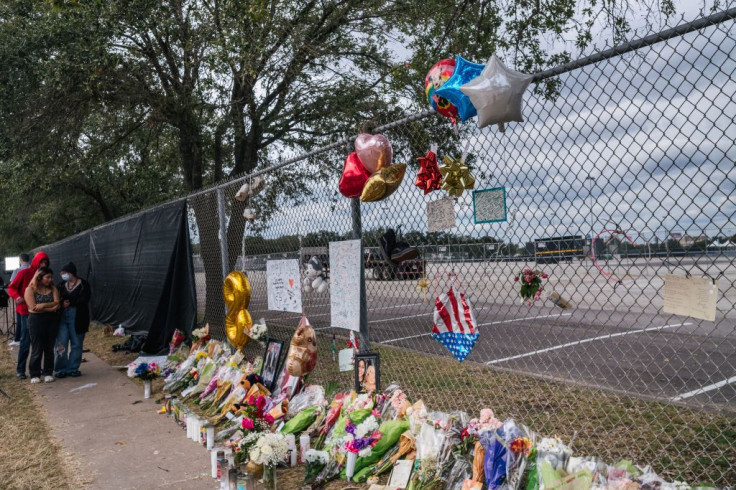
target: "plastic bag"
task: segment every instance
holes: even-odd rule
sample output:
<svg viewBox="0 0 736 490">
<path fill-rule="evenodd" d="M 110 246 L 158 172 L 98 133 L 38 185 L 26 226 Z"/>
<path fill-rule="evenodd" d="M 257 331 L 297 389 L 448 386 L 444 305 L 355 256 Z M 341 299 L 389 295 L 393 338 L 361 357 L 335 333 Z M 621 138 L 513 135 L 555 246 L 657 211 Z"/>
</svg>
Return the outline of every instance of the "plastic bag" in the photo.
<svg viewBox="0 0 736 490">
<path fill-rule="evenodd" d="M 113 336 L 120 337 L 124 337 L 125 335 L 125 330 L 123 326 L 122 325 L 118 325 L 120 326 L 116 328 L 113 333 Z"/>
<path fill-rule="evenodd" d="M 472 478 L 472 467 L 469 461 L 463 457 L 455 460 L 450 472 L 445 481 L 444 490 L 461 490 L 463 487 L 464 481 Z"/>
</svg>

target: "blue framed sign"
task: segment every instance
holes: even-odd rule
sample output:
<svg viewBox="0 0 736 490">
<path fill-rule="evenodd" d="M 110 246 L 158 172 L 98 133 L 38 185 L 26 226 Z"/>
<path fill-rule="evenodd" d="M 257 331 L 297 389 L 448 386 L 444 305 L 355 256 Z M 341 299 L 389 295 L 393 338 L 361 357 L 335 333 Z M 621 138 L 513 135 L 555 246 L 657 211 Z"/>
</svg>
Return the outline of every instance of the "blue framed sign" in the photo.
<svg viewBox="0 0 736 490">
<path fill-rule="evenodd" d="M 492 188 L 473 191 L 474 220 L 475 224 L 499 222 L 503 222 L 507 221 L 506 193 L 505 187 Z"/>
</svg>

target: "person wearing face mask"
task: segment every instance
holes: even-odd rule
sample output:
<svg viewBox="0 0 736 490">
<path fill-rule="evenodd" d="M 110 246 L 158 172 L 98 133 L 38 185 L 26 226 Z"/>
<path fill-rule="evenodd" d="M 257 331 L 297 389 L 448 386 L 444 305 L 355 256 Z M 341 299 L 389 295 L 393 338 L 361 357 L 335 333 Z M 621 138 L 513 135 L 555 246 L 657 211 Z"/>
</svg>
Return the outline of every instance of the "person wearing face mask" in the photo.
<svg viewBox="0 0 736 490">
<path fill-rule="evenodd" d="M 46 267 L 40 267 L 25 290 L 24 299 L 29 312 L 28 327 L 30 336 L 31 350 L 29 369 L 31 376 L 31 383 L 40 383 L 42 373 L 46 383 L 54 381 L 53 373 L 54 361 L 53 356 L 54 342 L 58 326 L 58 318 L 57 313 L 60 307 L 59 293 L 53 283 L 53 271 Z"/>
<path fill-rule="evenodd" d="M 62 310 L 59 330 L 56 338 L 55 355 L 55 369 L 57 378 L 63 378 L 67 376 L 76 377 L 81 375 L 79 369 L 82 357 L 84 337 L 89 328 L 90 319 L 89 304 L 91 293 L 89 283 L 85 280 L 77 277 L 77 269 L 74 263 L 70 262 L 61 268 L 61 275 L 62 281 L 58 285 Z"/>
</svg>

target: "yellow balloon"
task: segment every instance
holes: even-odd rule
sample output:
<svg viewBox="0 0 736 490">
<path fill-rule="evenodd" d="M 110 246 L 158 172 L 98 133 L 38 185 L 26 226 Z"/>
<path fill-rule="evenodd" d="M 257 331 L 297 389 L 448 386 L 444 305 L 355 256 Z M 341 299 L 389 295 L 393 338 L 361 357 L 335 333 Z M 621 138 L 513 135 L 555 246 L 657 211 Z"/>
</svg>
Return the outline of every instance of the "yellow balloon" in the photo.
<svg viewBox="0 0 736 490">
<path fill-rule="evenodd" d="M 387 197 L 397 190 L 401 183 L 404 177 L 406 169 L 406 164 L 398 163 L 383 168 L 371 176 L 366 183 L 362 192 L 361 197 L 361 202 L 373 202 L 381 200 Z"/>
<path fill-rule="evenodd" d="M 250 338 L 248 334 L 252 328 L 253 322 L 247 309 L 251 298 L 251 287 L 247 277 L 242 271 L 232 271 L 225 279 L 223 286 L 223 296 L 225 304 L 227 308 L 227 313 L 225 321 L 226 333 L 228 340 L 234 347 L 241 351 L 247 344 Z"/>
</svg>

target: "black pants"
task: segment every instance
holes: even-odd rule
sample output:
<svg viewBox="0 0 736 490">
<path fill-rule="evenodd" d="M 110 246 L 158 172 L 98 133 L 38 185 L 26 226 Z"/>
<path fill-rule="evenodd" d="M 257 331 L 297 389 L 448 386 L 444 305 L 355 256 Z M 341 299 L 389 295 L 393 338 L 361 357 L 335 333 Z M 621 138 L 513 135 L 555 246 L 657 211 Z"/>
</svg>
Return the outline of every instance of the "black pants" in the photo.
<svg viewBox="0 0 736 490">
<path fill-rule="evenodd" d="M 40 313 L 38 314 L 30 314 L 28 318 L 28 325 L 31 343 L 31 353 L 29 363 L 29 370 L 31 377 L 40 377 L 41 375 L 52 376 L 54 365 L 54 347 L 58 326 L 58 316 L 54 313 Z M 42 358 L 43 360 L 43 371 L 42 368 Z"/>
</svg>

